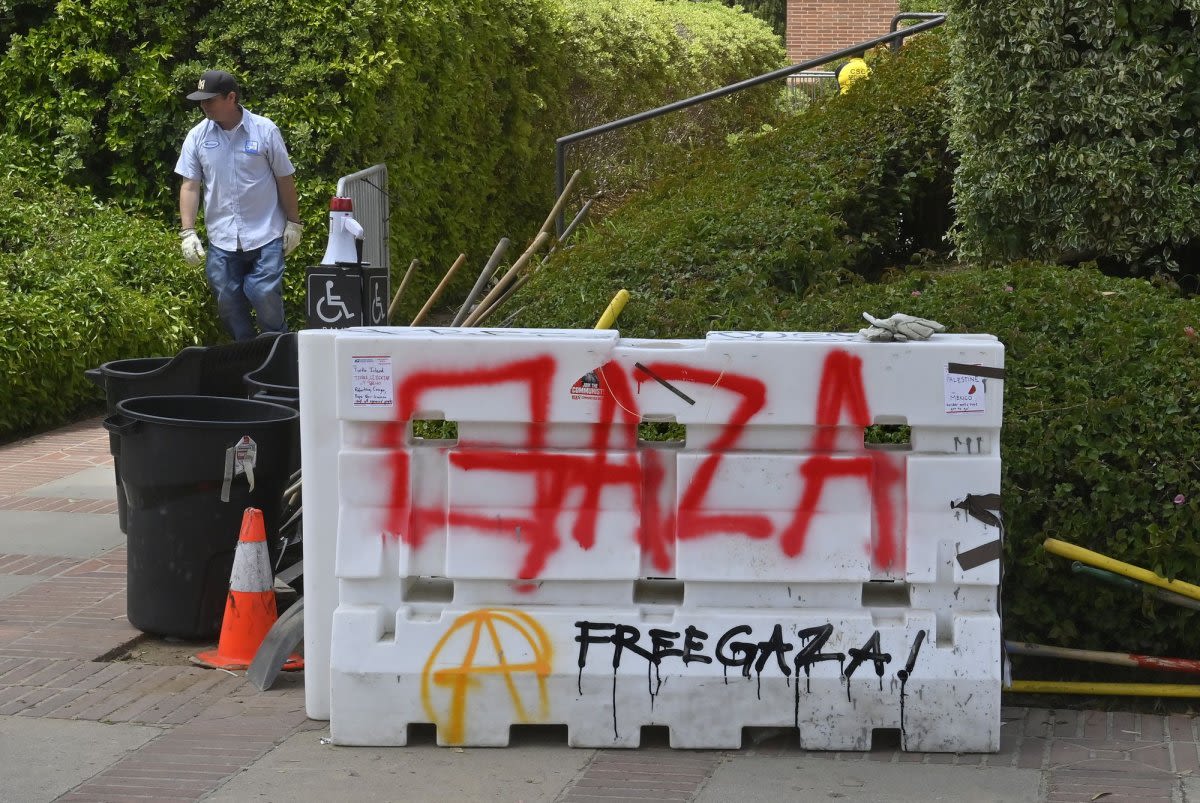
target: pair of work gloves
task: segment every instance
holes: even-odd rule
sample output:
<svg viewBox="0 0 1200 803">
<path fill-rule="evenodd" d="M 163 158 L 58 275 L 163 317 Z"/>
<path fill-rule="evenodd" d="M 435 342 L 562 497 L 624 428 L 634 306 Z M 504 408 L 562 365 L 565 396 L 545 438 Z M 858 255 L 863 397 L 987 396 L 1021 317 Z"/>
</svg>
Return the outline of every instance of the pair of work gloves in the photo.
<svg viewBox="0 0 1200 803">
<path fill-rule="evenodd" d="M 892 341 L 903 342 L 913 340 L 927 340 L 933 333 L 945 332 L 945 326 L 935 321 L 897 312 L 887 319 L 878 319 L 864 311 L 863 318 L 871 325 L 859 331 L 860 335 L 873 342 L 888 342 Z"/>
<path fill-rule="evenodd" d="M 193 266 L 198 266 L 204 261 L 206 254 L 205 250 L 194 228 L 185 228 L 180 233 L 182 254 L 186 262 Z M 303 225 L 287 220 L 283 235 L 283 254 L 288 257 L 299 245 L 303 229 Z"/>
</svg>

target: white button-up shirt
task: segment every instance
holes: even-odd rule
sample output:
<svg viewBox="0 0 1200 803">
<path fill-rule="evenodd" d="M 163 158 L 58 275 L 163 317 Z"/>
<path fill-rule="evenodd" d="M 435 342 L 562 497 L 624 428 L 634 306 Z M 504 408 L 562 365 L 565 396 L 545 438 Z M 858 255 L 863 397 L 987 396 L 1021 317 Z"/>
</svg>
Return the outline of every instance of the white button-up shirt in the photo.
<svg viewBox="0 0 1200 803">
<path fill-rule="evenodd" d="M 292 175 L 295 171 L 278 128 L 271 120 L 242 108 L 242 120 L 232 129 L 226 132 L 217 123 L 206 118 L 188 132 L 174 171 L 186 179 L 201 181 L 204 187 L 204 216 L 209 242 L 226 251 L 257 249 L 282 236 L 286 220 L 278 195 L 276 177 Z"/>
</svg>

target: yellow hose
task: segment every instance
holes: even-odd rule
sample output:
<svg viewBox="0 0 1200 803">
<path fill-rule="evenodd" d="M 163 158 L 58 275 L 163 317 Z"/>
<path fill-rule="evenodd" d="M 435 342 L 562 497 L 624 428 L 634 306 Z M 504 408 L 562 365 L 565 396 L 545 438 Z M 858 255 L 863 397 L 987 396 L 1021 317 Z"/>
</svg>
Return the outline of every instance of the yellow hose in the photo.
<svg viewBox="0 0 1200 803">
<path fill-rule="evenodd" d="M 1014 681 L 1003 691 L 1015 693 L 1095 695 L 1108 696 L 1177 697 L 1200 698 L 1200 685 L 1144 683 L 1115 683 L 1093 682 L 1049 681 Z"/>
<path fill-rule="evenodd" d="M 616 293 L 594 328 L 598 330 L 610 329 L 630 298 L 629 292 L 625 289 L 621 289 Z"/>
<path fill-rule="evenodd" d="M 1052 538 L 1047 538 L 1043 545 L 1048 552 L 1116 573 L 1144 583 L 1175 592 L 1190 598 L 1200 600 L 1200 587 L 1180 580 L 1168 580 L 1146 569 L 1122 562 L 1090 550 Z"/>
</svg>

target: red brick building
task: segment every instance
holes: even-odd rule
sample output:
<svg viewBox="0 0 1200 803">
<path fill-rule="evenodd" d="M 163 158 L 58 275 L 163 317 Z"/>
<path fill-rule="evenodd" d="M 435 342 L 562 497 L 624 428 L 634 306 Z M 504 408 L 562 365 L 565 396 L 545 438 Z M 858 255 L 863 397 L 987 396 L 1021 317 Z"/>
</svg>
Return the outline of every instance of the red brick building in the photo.
<svg viewBox="0 0 1200 803">
<path fill-rule="evenodd" d="M 794 63 L 813 58 L 887 33 L 892 18 L 898 11 L 898 0 L 787 0 L 786 46 L 789 59 Z"/>
</svg>

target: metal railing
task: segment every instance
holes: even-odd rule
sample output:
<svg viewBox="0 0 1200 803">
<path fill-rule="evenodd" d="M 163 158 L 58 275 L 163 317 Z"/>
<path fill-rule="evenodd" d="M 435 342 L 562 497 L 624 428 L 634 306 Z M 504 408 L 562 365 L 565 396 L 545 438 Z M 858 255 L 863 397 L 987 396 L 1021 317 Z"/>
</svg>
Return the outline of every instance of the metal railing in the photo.
<svg viewBox="0 0 1200 803">
<path fill-rule="evenodd" d="M 390 250 L 389 235 L 390 211 L 387 166 L 382 163 L 339 178 L 335 195 L 352 198 L 354 218 L 364 227 L 363 260 L 374 266 L 386 268 L 390 277 Z"/>
<path fill-rule="evenodd" d="M 799 73 L 812 70 L 837 60 L 853 56 L 877 46 L 901 42 L 908 37 L 937 27 L 944 23 L 946 18 L 944 14 L 933 14 L 929 19 L 907 28 L 895 30 L 901 20 L 918 13 L 914 12 L 907 14 L 898 14 L 892 21 L 893 30 L 888 34 L 847 47 L 801 63 L 792 65 L 727 86 L 558 138 L 555 144 L 555 197 L 560 196 L 565 186 L 566 176 L 566 150 L 572 144 L 622 128 L 667 114 Z M 555 220 L 556 233 L 561 235 L 564 225 L 564 213 L 560 211 Z"/>
<path fill-rule="evenodd" d="M 822 96 L 831 92 L 836 86 L 836 74 L 831 71 L 812 70 L 790 75 L 785 80 L 790 93 L 790 99 L 794 105 L 798 103 L 798 98 L 803 97 L 809 102 L 814 102 Z"/>
<path fill-rule="evenodd" d="M 892 18 L 889 29 L 892 33 L 898 30 L 901 22 L 910 21 L 923 21 L 937 19 L 944 21 L 946 15 L 942 12 L 902 12 L 897 14 Z M 891 43 L 892 51 L 898 51 L 903 44 L 904 37 L 900 37 Z M 906 31 L 911 31 L 911 29 L 903 29 Z"/>
</svg>

